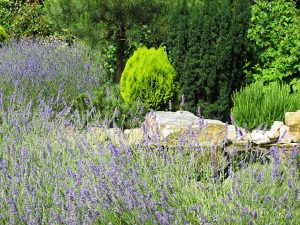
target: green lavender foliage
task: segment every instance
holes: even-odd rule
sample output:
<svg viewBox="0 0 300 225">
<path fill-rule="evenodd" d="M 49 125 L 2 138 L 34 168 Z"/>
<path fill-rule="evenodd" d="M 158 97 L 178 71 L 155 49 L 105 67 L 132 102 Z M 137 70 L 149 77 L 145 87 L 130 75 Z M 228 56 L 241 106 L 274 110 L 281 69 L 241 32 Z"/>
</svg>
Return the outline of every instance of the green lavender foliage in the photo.
<svg viewBox="0 0 300 225">
<path fill-rule="evenodd" d="M 290 89 L 289 85 L 285 84 L 281 84 L 277 82 L 273 82 L 266 86 L 261 82 L 257 81 L 257 82 L 243 88 L 239 91 L 234 93 L 232 96 L 234 107 L 233 105 L 232 111 L 234 118 L 235 122 L 240 126 L 247 125 L 248 129 L 253 129 L 257 127 L 262 124 L 266 124 L 270 127 L 274 121 L 284 121 L 284 116 L 285 112 L 298 110 L 300 107 L 300 92 L 290 93 Z"/>
<path fill-rule="evenodd" d="M 175 80 L 176 72 L 168 60 L 167 55 L 162 47 L 158 48 L 159 49 L 142 47 L 137 50 L 129 59 L 126 64 L 126 66 L 122 75 L 120 84 L 121 94 L 126 104 L 139 99 L 148 106 L 157 109 L 167 108 L 166 104 L 172 99 L 175 89 Z"/>
</svg>

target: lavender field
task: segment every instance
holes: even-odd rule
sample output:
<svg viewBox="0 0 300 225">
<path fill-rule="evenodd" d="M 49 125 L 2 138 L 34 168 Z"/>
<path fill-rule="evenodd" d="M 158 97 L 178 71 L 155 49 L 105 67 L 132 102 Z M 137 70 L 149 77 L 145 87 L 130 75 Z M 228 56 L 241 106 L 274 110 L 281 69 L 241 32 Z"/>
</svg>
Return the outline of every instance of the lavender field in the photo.
<svg viewBox="0 0 300 225">
<path fill-rule="evenodd" d="M 253 153 L 249 152 L 250 159 L 240 158 L 236 161 L 235 151 L 225 156 L 227 161 L 232 162 L 226 172 L 220 170 L 218 177 L 214 176 L 217 169 L 216 155 L 217 147 L 199 147 L 191 148 L 183 141 L 175 148 L 167 149 L 147 138 L 138 145 L 128 146 L 120 136 L 117 144 L 109 140 L 102 143 L 91 142 L 85 134 L 89 126 L 104 126 L 103 116 L 92 107 L 83 112 L 74 107 L 76 97 L 83 92 L 87 94 L 87 106 L 94 99 L 93 91 L 106 84 L 108 79 L 102 70 L 101 60 L 97 60 L 91 51 L 79 43 L 69 46 L 59 41 L 37 42 L 21 40 L 8 42 L 0 50 L 0 224 L 171 224 L 300 224 L 300 195 L 299 146 L 290 150 L 284 159 L 281 155 L 287 150 L 278 146 L 271 147 L 266 159 L 254 160 Z M 69 132 L 78 134 L 75 140 Z M 106 118 L 114 117 L 108 114 Z"/>
</svg>

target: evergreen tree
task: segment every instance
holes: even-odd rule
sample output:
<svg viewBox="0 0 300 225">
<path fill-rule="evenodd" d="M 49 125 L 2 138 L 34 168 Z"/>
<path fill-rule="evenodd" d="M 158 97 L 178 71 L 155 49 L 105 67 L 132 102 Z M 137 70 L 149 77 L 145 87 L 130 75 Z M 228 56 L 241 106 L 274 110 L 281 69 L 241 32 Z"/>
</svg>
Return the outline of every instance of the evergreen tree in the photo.
<svg viewBox="0 0 300 225">
<path fill-rule="evenodd" d="M 233 90 L 241 89 L 239 88 L 244 85 L 246 81 L 246 77 L 243 72 L 243 69 L 246 63 L 248 42 L 247 39 L 247 34 L 250 20 L 251 16 L 250 9 L 250 0 L 236 0 L 233 4 L 233 17 L 231 30 L 231 34 L 233 38 L 232 51 L 232 71 L 234 75 L 234 79 L 232 89 Z"/>
<path fill-rule="evenodd" d="M 48 0 L 48 12 L 57 29 L 68 29 L 73 33 L 82 38 L 87 39 L 92 43 L 96 43 L 102 40 L 111 41 L 116 45 L 116 58 L 117 60 L 115 80 L 118 84 L 125 65 L 124 58 L 128 31 L 144 25 L 148 24 L 160 14 L 164 8 L 165 0 L 154 0 L 150 1 L 146 0 L 75 0 L 71 1 L 67 0 Z"/>
<path fill-rule="evenodd" d="M 232 3 L 228 0 L 204 0 L 202 4 L 195 4 L 191 13 L 191 20 L 188 41 L 188 49 L 185 62 L 185 69 L 184 76 L 183 91 L 187 98 L 188 105 L 188 109 L 195 112 L 198 106 L 201 106 L 204 117 L 224 120 L 228 120 L 231 106 L 231 95 L 234 89 L 238 88 L 243 79 L 242 72 L 242 68 L 244 63 L 245 35 L 247 20 L 248 0 L 238 0 Z"/>
<path fill-rule="evenodd" d="M 182 84 L 183 80 L 184 62 L 186 53 L 188 46 L 188 32 L 189 13 L 188 0 L 179 0 L 178 2 L 173 4 L 170 11 L 170 17 L 168 23 L 168 39 L 167 43 L 169 51 L 171 61 L 173 66 L 177 72 L 177 78 Z"/>
</svg>

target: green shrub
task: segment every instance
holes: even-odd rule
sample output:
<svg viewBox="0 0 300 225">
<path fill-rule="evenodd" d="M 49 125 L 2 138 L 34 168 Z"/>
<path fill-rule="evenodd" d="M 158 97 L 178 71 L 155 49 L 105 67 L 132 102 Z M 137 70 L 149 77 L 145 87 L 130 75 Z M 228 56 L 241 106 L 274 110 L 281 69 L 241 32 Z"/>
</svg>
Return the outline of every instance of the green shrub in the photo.
<svg viewBox="0 0 300 225">
<path fill-rule="evenodd" d="M 149 49 L 145 47 L 140 47 L 142 48 L 137 49 L 127 62 L 123 73 L 120 81 L 121 95 L 123 98 L 125 103 L 128 104 L 139 99 L 146 104 L 146 105 L 155 109 L 162 109 L 173 96 L 175 88 L 175 79 L 176 73 L 168 60 L 167 56 L 163 48 L 161 47 L 157 49 L 153 48 Z"/>
<path fill-rule="evenodd" d="M 141 121 L 140 118 L 145 115 L 148 110 L 146 106 L 142 104 L 137 101 L 133 101 L 129 104 L 125 104 L 120 94 L 120 89 L 118 85 L 109 83 L 104 85 L 99 88 L 90 96 L 88 94 L 84 93 L 79 94 L 75 99 L 73 107 L 73 111 L 77 109 L 83 117 L 87 115 L 87 121 L 96 120 L 102 123 L 105 122 L 110 128 L 114 123 L 119 127 L 130 128 L 139 126 Z M 89 113 L 93 107 L 95 112 Z"/>
<path fill-rule="evenodd" d="M 5 30 L 1 25 L 0 28 L 0 42 L 5 42 L 7 38 L 7 34 Z"/>
<path fill-rule="evenodd" d="M 252 84 L 243 88 L 239 92 L 235 92 L 232 96 L 233 104 L 232 113 L 233 113 L 235 122 L 240 126 L 247 125 L 248 129 L 252 129 L 255 128 L 261 124 L 265 124 L 269 126 L 276 120 L 283 121 L 285 112 L 298 110 L 300 107 L 300 92 L 296 92 L 292 93 L 289 85 L 284 84 L 280 84 L 276 82 L 271 83 L 266 86 L 261 82 L 256 82 Z"/>
</svg>

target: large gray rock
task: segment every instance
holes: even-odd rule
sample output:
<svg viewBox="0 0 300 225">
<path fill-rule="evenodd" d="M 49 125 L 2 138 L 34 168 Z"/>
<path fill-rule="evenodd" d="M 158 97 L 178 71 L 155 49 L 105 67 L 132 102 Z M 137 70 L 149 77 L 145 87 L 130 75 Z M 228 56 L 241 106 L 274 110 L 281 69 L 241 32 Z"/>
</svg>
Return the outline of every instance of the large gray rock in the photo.
<svg viewBox="0 0 300 225">
<path fill-rule="evenodd" d="M 178 140 L 178 136 L 184 136 L 185 140 L 190 143 L 194 141 L 199 143 L 208 142 L 215 142 L 218 140 L 221 142 L 226 136 L 226 124 L 218 120 L 202 119 L 187 111 L 168 112 L 160 111 L 155 111 L 157 112 L 152 112 L 146 115 L 145 121 L 142 126 L 148 136 L 153 139 L 160 141 L 164 141 L 168 145 L 175 145 Z"/>
<path fill-rule="evenodd" d="M 298 112 L 286 112 L 285 115 L 285 125 L 289 127 L 289 132 L 298 140 L 300 140 L 300 110 L 296 111 Z"/>
</svg>

